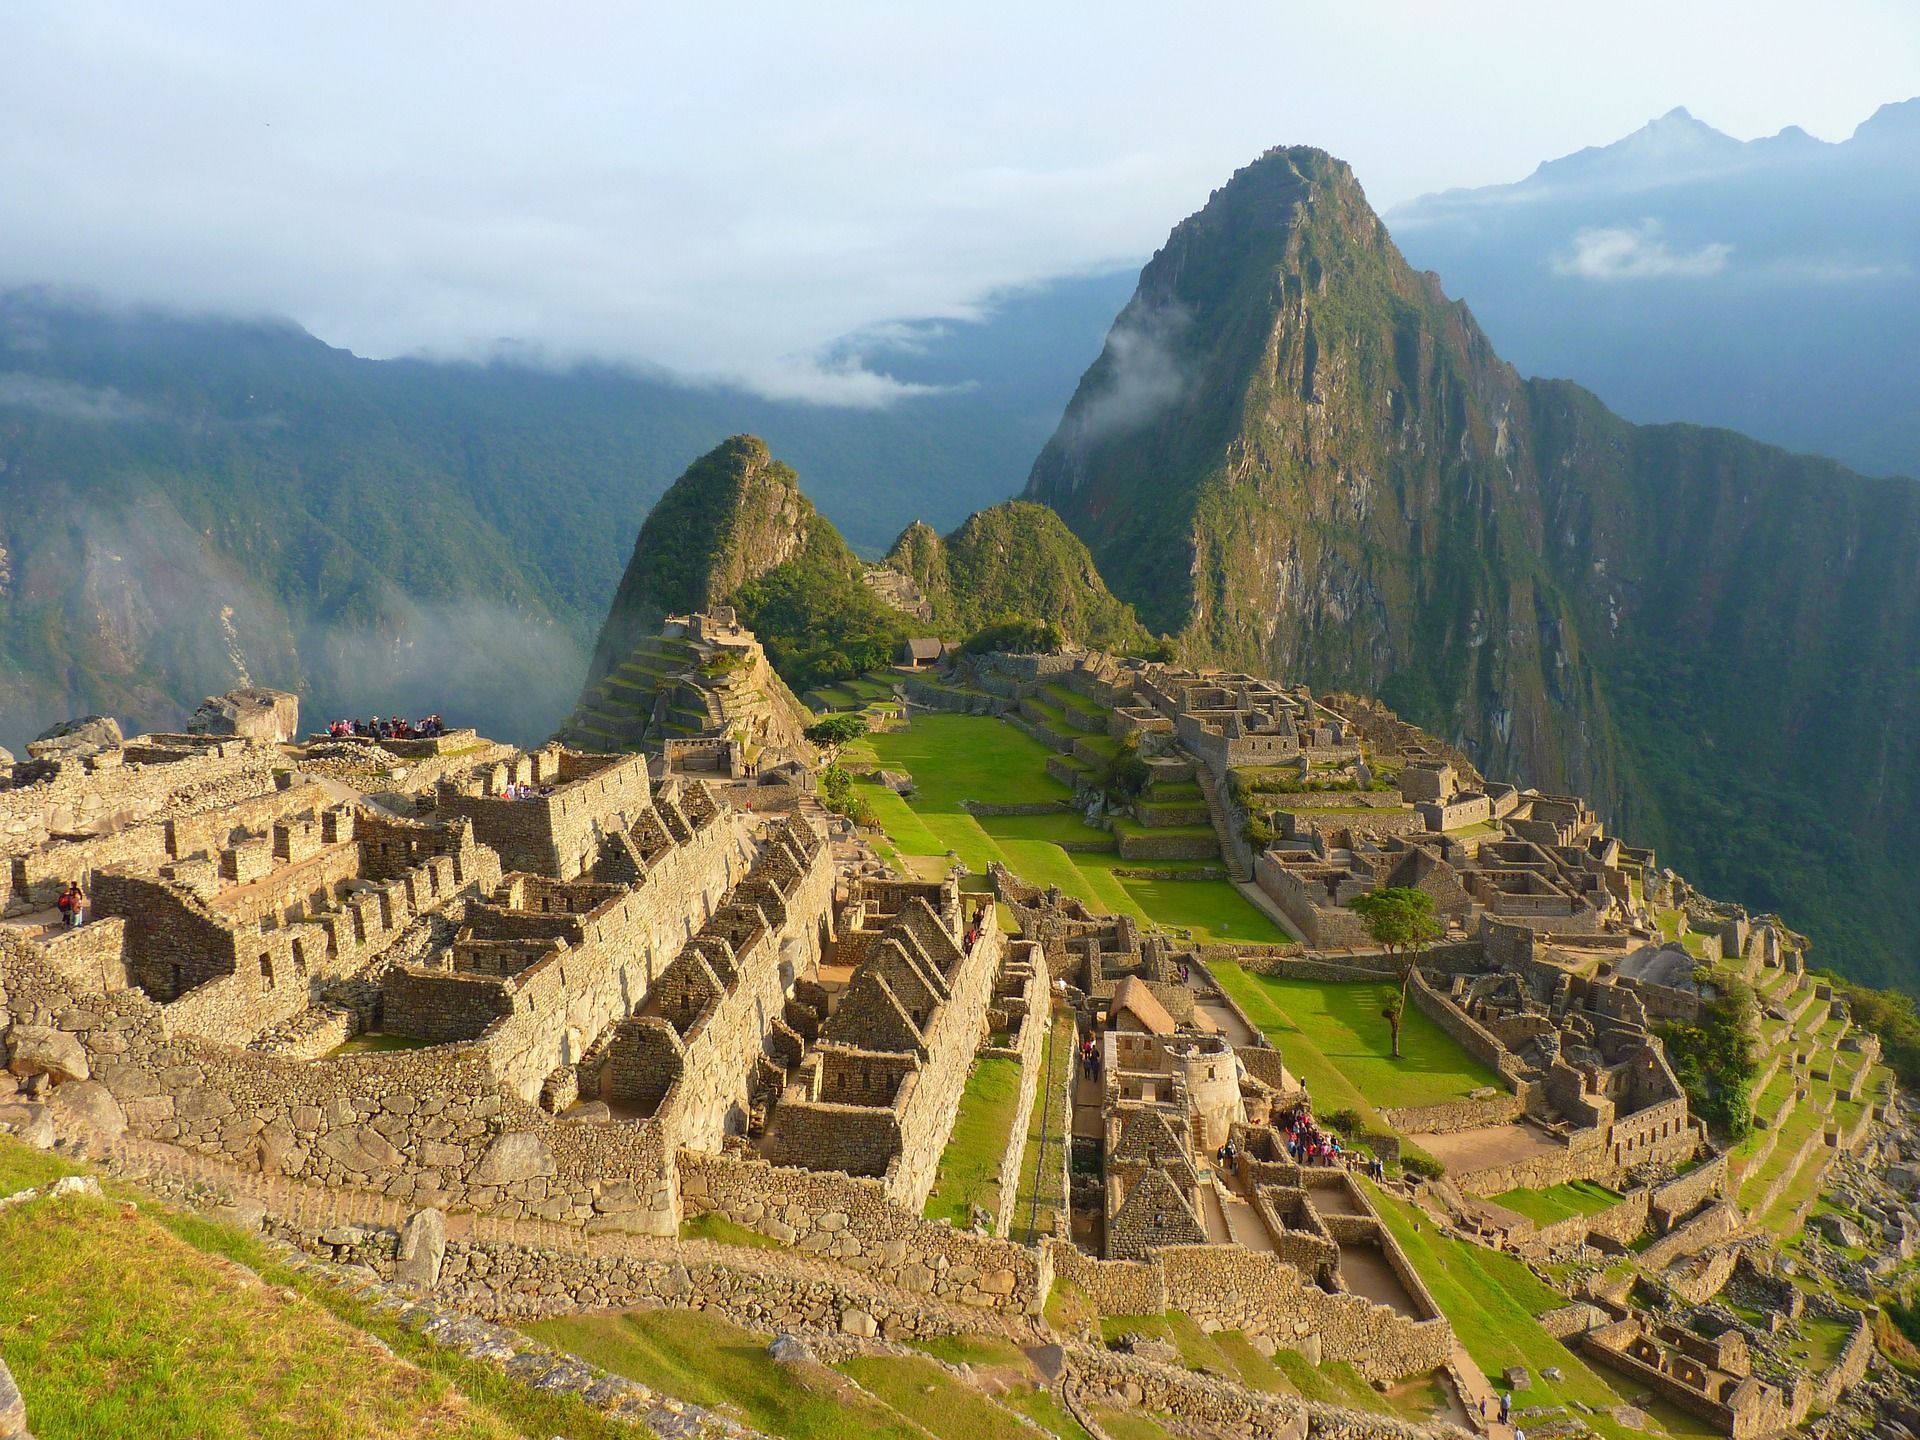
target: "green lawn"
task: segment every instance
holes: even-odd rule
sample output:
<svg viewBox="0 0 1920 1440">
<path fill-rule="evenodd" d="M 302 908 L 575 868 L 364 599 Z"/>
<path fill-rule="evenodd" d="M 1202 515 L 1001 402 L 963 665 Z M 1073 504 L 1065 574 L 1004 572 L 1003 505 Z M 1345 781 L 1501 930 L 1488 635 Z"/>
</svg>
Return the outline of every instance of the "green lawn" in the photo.
<svg viewBox="0 0 1920 1440">
<path fill-rule="evenodd" d="M 1021 1067 L 1018 1061 L 998 1057 L 980 1057 L 973 1062 L 948 1143 L 940 1159 L 936 1182 L 923 1210 L 929 1219 L 947 1219 L 960 1228 L 968 1227 L 970 1203 L 995 1212 L 1000 1194 L 997 1179 L 1000 1163 L 1011 1133 L 1019 1098 Z"/>
<path fill-rule="evenodd" d="M 1492 1197 L 1494 1202 L 1543 1226 L 1579 1215 L 1595 1215 L 1609 1209 L 1623 1198 L 1620 1194 L 1592 1181 L 1583 1180 L 1554 1186 L 1539 1190 L 1515 1189 Z"/>
<path fill-rule="evenodd" d="M 1427 1105 L 1465 1098 L 1473 1089 L 1500 1084 L 1498 1076 L 1467 1054 L 1450 1036 L 1409 1002 L 1402 1024 L 1400 1060 L 1391 1056 L 1389 1027 L 1381 1012 L 1397 991 L 1394 982 L 1321 982 L 1256 974 L 1225 962 L 1214 967 L 1217 980 L 1278 1049 L 1289 1069 L 1306 1083 L 1320 1112 L 1349 1108 L 1367 1114 L 1379 1108 Z"/>
<path fill-rule="evenodd" d="M 1126 913 L 1140 922 L 1189 929 L 1201 940 L 1283 943 L 1288 937 L 1225 880 L 1149 881 L 1115 875 L 1116 868 L 1153 867 L 1154 861 L 1120 861 L 1112 834 L 1087 825 L 1072 811 L 1038 815 L 974 817 L 961 806 L 963 801 L 1008 805 L 1071 799 L 1071 789 L 1045 773 L 1052 751 L 1005 721 L 965 715 L 921 714 L 908 729 L 869 736 L 849 750 L 849 759 L 869 757 L 882 768 L 906 770 L 915 778 L 914 794 L 904 800 L 870 784 L 859 791 L 902 856 L 943 856 L 950 850 L 976 874 L 984 874 L 990 862 L 1001 862 L 1028 884 L 1058 887 L 1100 913 Z M 1092 852 L 1063 850 L 1062 841 L 1100 846 Z M 1086 737 L 1100 746 L 1108 737 Z"/>
<path fill-rule="evenodd" d="M 1532 1388 L 1515 1397 L 1524 1406 L 1582 1403 L 1602 1412 L 1582 1417 L 1609 1440 L 1626 1440 L 1630 1433 L 1603 1412 L 1623 1401 L 1627 1381 L 1615 1381 L 1554 1338 L 1538 1322 L 1537 1316 L 1568 1303 L 1515 1257 L 1439 1234 L 1424 1213 L 1367 1182 L 1363 1182 L 1391 1233 L 1452 1324 L 1457 1338 L 1484 1372 L 1495 1384 L 1506 1367 L 1521 1364 L 1531 1373 Z M 1669 1434 L 1703 1437 L 1716 1433 L 1701 1423 L 1662 1407 L 1654 1413 Z M 1541 1372 L 1552 1365 L 1564 1375 L 1560 1381 L 1547 1380 Z"/>
</svg>

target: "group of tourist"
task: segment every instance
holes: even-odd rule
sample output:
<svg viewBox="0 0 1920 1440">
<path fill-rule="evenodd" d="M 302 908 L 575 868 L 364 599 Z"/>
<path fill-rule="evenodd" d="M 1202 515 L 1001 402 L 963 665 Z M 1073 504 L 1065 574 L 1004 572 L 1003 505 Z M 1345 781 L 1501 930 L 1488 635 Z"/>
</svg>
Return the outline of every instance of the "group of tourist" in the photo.
<svg viewBox="0 0 1920 1440">
<path fill-rule="evenodd" d="M 413 723 L 402 717 L 382 717 L 375 715 L 368 720 L 344 719 L 329 722 L 328 733 L 331 738 L 362 738 L 378 740 L 408 740 L 434 738 L 447 733 L 440 715 L 435 713 Z"/>
<path fill-rule="evenodd" d="M 1349 1157 L 1343 1149 L 1339 1136 L 1318 1126 L 1308 1105 L 1302 1104 L 1293 1107 L 1282 1115 L 1277 1124 L 1291 1159 L 1301 1166 L 1330 1166 L 1344 1164 Z"/>
<path fill-rule="evenodd" d="M 1079 1054 L 1080 1072 L 1084 1078 L 1096 1081 L 1100 1078 L 1101 1060 L 1095 1037 L 1090 1035 L 1082 1041 Z"/>
<path fill-rule="evenodd" d="M 68 928 L 77 928 L 85 923 L 88 900 L 79 883 L 75 881 L 70 883 L 56 900 L 56 907 L 60 915 L 62 925 Z"/>
<path fill-rule="evenodd" d="M 505 785 L 498 797 L 505 800 L 528 800 L 553 793 L 553 786 L 537 786 L 529 783 L 516 782 Z"/>
</svg>

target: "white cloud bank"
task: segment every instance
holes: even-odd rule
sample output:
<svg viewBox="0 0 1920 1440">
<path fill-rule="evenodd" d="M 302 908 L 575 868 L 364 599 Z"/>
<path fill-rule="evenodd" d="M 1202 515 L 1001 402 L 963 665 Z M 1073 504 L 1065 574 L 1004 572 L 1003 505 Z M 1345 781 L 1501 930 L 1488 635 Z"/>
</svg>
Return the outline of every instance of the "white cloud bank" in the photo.
<svg viewBox="0 0 1920 1440">
<path fill-rule="evenodd" d="M 1715 276 L 1724 270 L 1734 247 L 1724 242 L 1709 242 L 1690 249 L 1674 249 L 1663 237 L 1661 225 L 1649 219 L 1637 225 L 1586 228 L 1576 233 L 1568 251 L 1553 258 L 1552 265 L 1556 274 L 1604 282 L 1661 278 L 1697 278 Z"/>
<path fill-rule="evenodd" d="M 238 315 L 280 314 L 361 355 L 499 353 L 646 364 L 820 402 L 876 404 L 899 392 L 885 379 L 831 360 L 834 340 L 891 320 L 964 316 L 995 290 L 1142 259 L 1235 168 L 1275 143 L 1315 143 L 1349 160 L 1381 206 L 1421 191 L 1523 175 L 1541 158 L 1625 133 L 1682 98 L 1733 132 L 1769 133 L 1790 121 L 1841 134 L 1920 71 L 1920 8 L 1873 0 L 1763 0 L 1516 7 L 1508 0 L 1458 0 L 1437 25 L 1430 0 L 1366 0 L 1320 9 L 1198 1 L 1170 25 L 1164 4 L 1123 0 L 1092 10 L 992 0 L 838 0 L 832 5 L 645 6 L 590 0 L 549 7 L 428 0 L 388 6 L 183 0 L 8 0 L 0 6 L 0 283 L 80 287 L 108 299 Z"/>
</svg>

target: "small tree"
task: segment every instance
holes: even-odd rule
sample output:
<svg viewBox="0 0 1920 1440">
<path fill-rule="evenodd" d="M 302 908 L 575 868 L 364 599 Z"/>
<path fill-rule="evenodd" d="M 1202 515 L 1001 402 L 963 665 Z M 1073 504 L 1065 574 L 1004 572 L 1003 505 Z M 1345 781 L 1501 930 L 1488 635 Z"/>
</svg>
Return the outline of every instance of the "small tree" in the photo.
<svg viewBox="0 0 1920 1440">
<path fill-rule="evenodd" d="M 804 732 L 806 739 L 818 746 L 837 748 L 859 739 L 868 733 L 869 726 L 864 716 L 858 713 L 844 712 L 827 715 L 807 727 Z"/>
<path fill-rule="evenodd" d="M 1355 898 L 1350 907 L 1361 916 L 1370 936 L 1394 960 L 1400 982 L 1397 995 L 1382 1012 L 1390 1026 L 1393 1057 L 1400 1058 L 1400 1032 L 1411 975 L 1421 949 L 1443 933 L 1431 895 L 1414 887 L 1384 887 Z"/>
</svg>

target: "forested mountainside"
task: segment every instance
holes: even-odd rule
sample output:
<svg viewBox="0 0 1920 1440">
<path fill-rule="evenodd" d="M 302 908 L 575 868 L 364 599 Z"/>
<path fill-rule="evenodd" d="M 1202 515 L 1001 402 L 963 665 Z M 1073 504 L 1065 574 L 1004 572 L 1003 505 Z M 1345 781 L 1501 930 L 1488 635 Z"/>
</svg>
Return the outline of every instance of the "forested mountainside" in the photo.
<svg viewBox="0 0 1920 1440">
<path fill-rule="evenodd" d="M 1137 647 L 1151 640 L 1126 606 L 1112 597 L 1082 545 L 1054 513 L 1020 501 L 977 513 L 945 539 L 919 521 L 902 534 L 887 562 L 917 582 L 932 611 L 930 619 L 913 616 L 887 603 L 863 578 L 864 567 L 834 525 L 802 493 L 798 475 L 758 437 L 738 434 L 694 462 L 660 498 L 643 525 L 595 644 L 580 705 L 591 705 L 599 682 L 657 634 L 664 618 L 730 603 L 761 641 L 781 677 L 798 692 L 891 665 L 908 635 L 939 634 L 958 641 L 995 620 L 1049 620 L 1064 638 L 1089 646 Z"/>
<path fill-rule="evenodd" d="M 1611 819 L 1713 893 L 1793 915 L 1818 941 L 1818 960 L 1866 978 L 1915 980 L 1920 964 L 1896 902 L 1911 888 L 1901 858 L 1920 836 L 1920 753 L 1908 741 L 1920 708 L 1920 486 L 1869 479 L 1717 429 L 1631 426 L 1575 384 L 1526 380 L 1499 358 L 1467 309 L 1405 263 L 1344 163 L 1305 148 L 1275 150 L 1239 172 L 1156 253 L 1031 474 L 1028 496 L 1055 507 L 1086 542 L 1108 581 L 1151 627 L 1177 632 L 1191 656 L 1374 693 L 1434 731 L 1466 743 L 1485 771 L 1591 795 Z"/>
<path fill-rule="evenodd" d="M 1051 621 L 1067 639 L 1094 648 L 1133 652 L 1153 641 L 1129 605 L 1112 595 L 1086 548 L 1054 511 L 1030 502 L 1013 501 L 977 512 L 945 538 L 923 521 L 904 530 L 886 557 L 886 563 L 912 578 L 932 609 L 934 625 L 943 633 L 963 637 L 997 621 L 1013 618 Z"/>
<path fill-rule="evenodd" d="M 440 710 L 512 739 L 544 737 L 572 699 L 637 526 L 674 476 L 721 437 L 751 427 L 775 438 L 858 545 L 876 554 L 918 514 L 947 526 L 1015 489 L 1126 288 L 1100 275 L 1003 297 L 981 322 L 917 323 L 847 340 L 831 355 L 924 388 L 879 411 L 796 404 L 611 370 L 364 360 L 326 346 L 290 324 L 201 320 L 94 309 L 23 291 L 0 296 L 0 745 L 18 746 L 52 721 L 89 710 L 113 713 L 135 729 L 178 724 L 202 697 L 250 679 L 300 689 L 310 714 Z"/>
<path fill-rule="evenodd" d="M 1521 182 L 1426 195 L 1383 217 L 1411 264 L 1443 274 L 1449 290 L 1467 301 L 1503 355 L 1525 373 L 1576 378 L 1629 419 L 1718 423 L 1790 448 L 1828 455 L 1866 473 L 1920 476 L 1920 410 L 1912 402 L 1920 342 L 1920 98 L 1882 106 L 1849 137 L 1830 144 L 1796 127 L 1743 143 L 1678 108 L 1611 144 L 1548 161 Z"/>
</svg>

